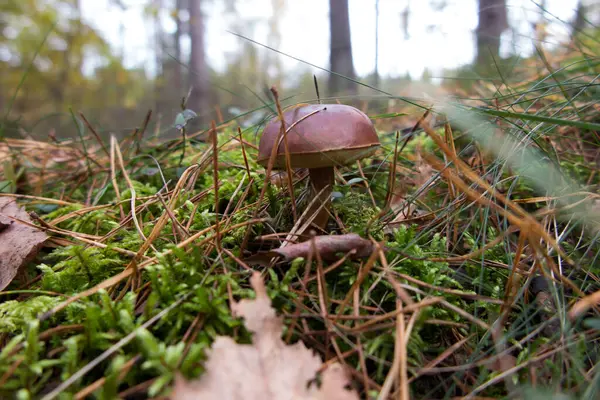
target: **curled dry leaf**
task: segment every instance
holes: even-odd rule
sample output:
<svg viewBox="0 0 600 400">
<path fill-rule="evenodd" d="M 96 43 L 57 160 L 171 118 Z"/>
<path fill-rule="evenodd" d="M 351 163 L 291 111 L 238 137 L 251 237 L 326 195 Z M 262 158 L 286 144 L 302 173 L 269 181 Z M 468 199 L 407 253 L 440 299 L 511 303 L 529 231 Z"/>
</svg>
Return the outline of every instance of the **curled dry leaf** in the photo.
<svg viewBox="0 0 600 400">
<path fill-rule="evenodd" d="M 17 275 L 21 267 L 34 257 L 48 237 L 43 231 L 28 225 L 15 221 L 15 219 L 27 222 L 31 222 L 29 215 L 17 205 L 14 199 L 7 197 L 0 197 L 0 290 L 4 290 Z"/>
<path fill-rule="evenodd" d="M 579 300 L 573 305 L 568 313 L 568 317 L 573 321 L 574 321 L 589 310 L 591 308 L 600 304 L 600 290 L 586 296 Z"/>
<path fill-rule="evenodd" d="M 323 400 L 327 399 L 342 400 L 358 400 L 357 392 L 344 388 L 350 383 L 342 367 L 338 363 L 328 367 L 321 376 L 322 383 L 320 387 L 311 384 L 322 365 L 321 359 L 301 342 L 291 345 L 286 345 L 281 338 L 283 325 L 282 320 L 271 307 L 262 278 L 255 272 L 251 279 L 251 283 L 256 293 L 256 300 L 244 300 L 232 306 L 235 315 L 243 317 L 248 330 L 253 333 L 253 345 L 236 344 L 230 337 L 218 337 L 213 344 L 205 367 L 206 371 L 199 380 L 188 382 L 180 377 L 176 377 L 171 399 L 176 400 L 227 399 L 266 400 L 270 399 L 287 400 Z"/>
<path fill-rule="evenodd" d="M 314 239 L 314 245 L 317 252 L 323 260 L 335 260 L 338 254 L 345 254 L 351 251 L 355 251 L 351 258 L 365 258 L 371 255 L 373 251 L 373 243 L 357 234 L 346 234 L 342 235 L 330 235 L 316 236 Z M 259 253 L 247 258 L 245 261 L 250 264 L 256 264 L 269 263 L 271 259 L 275 257 L 281 258 L 285 261 L 290 261 L 301 256 L 305 258 L 312 252 L 312 240 L 302 242 L 293 244 L 266 252 Z"/>
</svg>

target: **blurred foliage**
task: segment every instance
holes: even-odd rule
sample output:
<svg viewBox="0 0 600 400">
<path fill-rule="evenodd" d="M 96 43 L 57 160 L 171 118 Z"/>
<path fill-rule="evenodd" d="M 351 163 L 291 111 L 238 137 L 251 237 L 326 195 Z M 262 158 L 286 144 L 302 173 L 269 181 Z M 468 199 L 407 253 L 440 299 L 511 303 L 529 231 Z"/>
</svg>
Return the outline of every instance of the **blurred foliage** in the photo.
<svg viewBox="0 0 600 400">
<path fill-rule="evenodd" d="M 132 111 L 144 94 L 147 86 L 143 71 L 128 70 L 112 52 L 110 46 L 98 31 L 82 20 L 78 0 L 7 0 L 0 3 L 0 51 L 2 55 L 0 66 L 0 105 L 3 115 L 7 117 L 0 135 L 20 137 L 20 126 L 28 133 L 47 135 L 53 127 L 58 138 L 72 135 L 65 135 L 64 129 L 75 129 L 68 108 L 85 111 L 100 109 L 105 116 L 113 109 L 122 115 Z"/>
</svg>

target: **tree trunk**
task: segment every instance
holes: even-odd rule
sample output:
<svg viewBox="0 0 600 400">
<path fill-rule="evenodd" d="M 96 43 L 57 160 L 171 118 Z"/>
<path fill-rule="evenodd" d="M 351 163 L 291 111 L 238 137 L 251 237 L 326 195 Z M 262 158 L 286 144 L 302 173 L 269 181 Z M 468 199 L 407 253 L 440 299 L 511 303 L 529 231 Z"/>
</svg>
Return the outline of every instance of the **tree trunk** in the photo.
<svg viewBox="0 0 600 400">
<path fill-rule="evenodd" d="M 379 0 L 375 0 L 375 54 L 374 77 L 374 85 L 376 88 L 379 84 L 379 70 L 378 68 L 379 54 L 378 50 L 379 46 Z"/>
<path fill-rule="evenodd" d="M 176 60 L 173 71 L 174 77 L 174 84 L 176 93 L 178 98 L 183 96 L 182 92 L 183 82 L 182 60 L 181 43 L 181 39 L 183 35 L 183 22 L 180 14 L 184 7 L 183 0 L 176 0 L 176 16 L 175 20 L 176 24 L 176 29 L 174 35 L 174 56 Z"/>
<path fill-rule="evenodd" d="M 353 63 L 351 40 L 349 16 L 348 0 L 329 0 L 330 8 L 330 70 L 348 78 L 355 79 L 355 73 Z M 344 94 L 355 94 L 358 88 L 354 82 L 332 74 L 329 79 L 329 91 L 331 95 Z"/>
<path fill-rule="evenodd" d="M 164 45 L 162 23 L 160 16 L 160 11 L 162 7 L 162 0 L 151 0 L 155 11 L 153 18 L 154 36 L 155 65 L 156 71 L 154 93 L 154 109 L 153 111 L 154 115 L 160 115 L 163 109 L 164 83 L 164 69 L 163 65 L 164 61 Z"/>
<path fill-rule="evenodd" d="M 506 0 L 478 0 L 478 8 L 479 22 L 476 30 L 477 44 L 477 65 L 487 67 L 491 64 L 493 59 L 498 59 L 499 55 L 501 34 L 509 27 L 508 24 Z"/>
<path fill-rule="evenodd" d="M 189 24 L 191 45 L 190 68 L 190 84 L 192 90 L 186 106 L 198 114 L 198 121 L 202 123 L 207 123 L 210 112 L 209 83 L 209 70 L 206 62 L 204 22 L 201 7 L 202 0 L 189 0 Z"/>
<path fill-rule="evenodd" d="M 572 30 L 570 35 L 573 37 L 577 35 L 577 33 L 583 30 L 586 24 L 586 7 L 584 4 L 583 0 L 579 0 L 577 4 L 576 14 L 574 19 L 571 25 Z"/>
<path fill-rule="evenodd" d="M 268 45 L 273 48 L 279 49 L 281 45 L 281 40 L 280 23 L 283 16 L 285 4 L 284 0 L 271 0 L 272 10 L 272 15 L 269 21 L 269 32 L 267 40 Z M 279 89 L 281 85 L 281 79 L 283 74 L 283 70 L 281 62 L 281 55 L 270 51 L 266 53 L 266 58 L 264 67 L 266 77 L 269 81 L 262 82 L 264 87 L 269 87 L 274 85 Z"/>
</svg>

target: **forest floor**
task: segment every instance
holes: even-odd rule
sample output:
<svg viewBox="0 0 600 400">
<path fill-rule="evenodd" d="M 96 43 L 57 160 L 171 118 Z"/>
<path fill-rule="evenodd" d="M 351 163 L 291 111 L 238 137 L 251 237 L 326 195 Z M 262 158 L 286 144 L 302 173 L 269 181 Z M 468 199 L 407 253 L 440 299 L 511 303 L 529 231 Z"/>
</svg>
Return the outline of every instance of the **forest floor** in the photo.
<svg viewBox="0 0 600 400">
<path fill-rule="evenodd" d="M 101 141 L 88 123 L 80 138 L 61 142 L 6 138 L 0 144 L 0 344 L 0 397 L 21 399 L 86 398 L 108 399 L 225 397 L 227 391 L 241 389 L 247 398 L 287 398 L 295 389 L 297 398 L 392 398 L 396 399 L 493 398 L 598 399 L 600 388 L 599 350 L 600 322 L 597 306 L 600 297 L 598 159 L 600 139 L 599 64 L 593 44 L 518 62 L 507 79 L 474 81 L 468 89 L 450 88 L 446 99 L 397 98 L 392 104 L 385 95 L 360 105 L 374 122 L 381 141 L 381 149 L 365 160 L 337 169 L 327 229 L 306 241 L 295 240 L 308 215 L 301 215 L 311 199 L 306 171 L 292 171 L 293 191 L 288 187 L 286 174 L 269 178 L 256 159 L 261 124 L 238 130 L 241 119 L 218 122 L 215 128 L 165 142 L 141 128 L 123 140 Z M 317 372 L 321 373 L 320 386 L 306 387 Z M 190 112 L 182 112 L 176 122 L 184 126 Z"/>
</svg>

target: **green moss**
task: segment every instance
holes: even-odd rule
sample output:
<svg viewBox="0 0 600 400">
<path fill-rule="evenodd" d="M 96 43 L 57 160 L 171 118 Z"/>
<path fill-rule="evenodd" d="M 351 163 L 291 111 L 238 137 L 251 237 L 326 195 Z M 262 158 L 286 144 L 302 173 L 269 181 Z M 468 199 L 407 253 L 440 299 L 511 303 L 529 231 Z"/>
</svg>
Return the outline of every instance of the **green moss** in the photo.
<svg viewBox="0 0 600 400">
<path fill-rule="evenodd" d="M 0 332 L 13 334 L 22 332 L 29 322 L 37 318 L 39 314 L 46 312 L 64 300 L 64 298 L 57 296 L 38 295 L 22 301 L 11 300 L 0 303 Z"/>
<path fill-rule="evenodd" d="M 124 267 L 124 261 L 116 256 L 116 253 L 108 249 L 101 249 L 90 247 L 86 248 L 83 246 L 67 246 L 67 247 L 56 249 L 47 257 L 47 261 L 53 261 L 52 267 L 46 264 L 40 264 L 38 267 L 42 273 L 41 286 L 44 290 L 67 294 L 77 293 L 91 287 L 104 280 L 112 276 Z"/>
<path fill-rule="evenodd" d="M 336 198 L 332 203 L 332 207 L 338 215 L 345 227 L 348 233 L 356 233 L 364 237 L 370 234 L 377 240 L 382 240 L 383 237 L 382 226 L 376 219 L 381 210 L 377 207 L 374 207 L 368 194 L 364 193 L 360 193 L 353 191 L 347 191 L 344 195 Z"/>
</svg>

